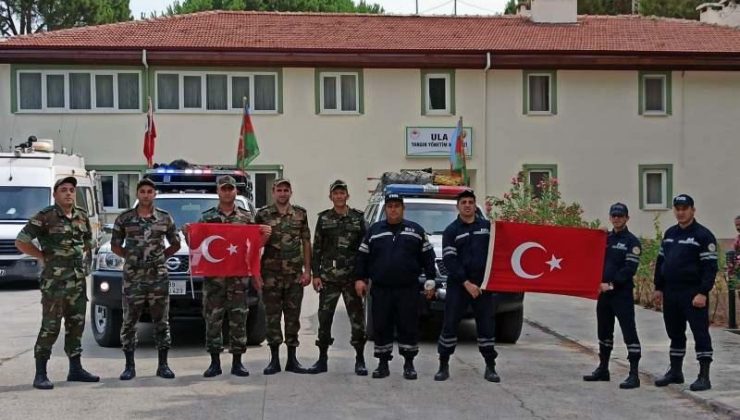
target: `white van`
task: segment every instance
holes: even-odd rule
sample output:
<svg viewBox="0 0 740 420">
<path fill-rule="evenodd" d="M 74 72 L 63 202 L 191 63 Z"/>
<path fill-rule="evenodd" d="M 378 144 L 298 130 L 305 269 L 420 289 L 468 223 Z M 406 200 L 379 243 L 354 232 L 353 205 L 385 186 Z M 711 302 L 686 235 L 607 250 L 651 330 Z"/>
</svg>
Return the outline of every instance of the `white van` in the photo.
<svg viewBox="0 0 740 420">
<path fill-rule="evenodd" d="M 77 179 L 77 206 L 86 210 L 89 216 L 94 239 L 99 240 L 101 232 L 101 201 L 98 197 L 100 190 L 95 172 L 85 169 L 84 159 L 78 155 L 54 152 L 53 140 L 37 140 L 33 135 L 28 141 L 17 146 L 10 152 L 0 152 L 0 283 L 14 281 L 38 281 L 41 268 L 34 258 L 21 253 L 15 246 L 15 239 L 30 217 L 43 208 L 53 203 L 53 185 L 58 179 L 73 176 Z"/>
</svg>

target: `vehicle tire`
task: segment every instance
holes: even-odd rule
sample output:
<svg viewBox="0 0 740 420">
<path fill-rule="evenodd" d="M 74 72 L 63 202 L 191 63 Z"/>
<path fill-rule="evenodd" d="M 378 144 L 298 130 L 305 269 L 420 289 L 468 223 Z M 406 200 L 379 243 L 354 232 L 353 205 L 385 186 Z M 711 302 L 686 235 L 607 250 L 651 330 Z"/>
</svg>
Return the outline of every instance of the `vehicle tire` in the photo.
<svg viewBox="0 0 740 420">
<path fill-rule="evenodd" d="M 122 310 L 112 308 L 92 302 L 91 306 L 90 317 L 91 327 L 95 341 L 102 347 L 117 347 L 121 345 L 120 337 L 120 333 L 122 325 Z"/>
<path fill-rule="evenodd" d="M 523 308 L 519 308 L 519 309 L 512 311 L 497 314 L 495 321 L 495 334 L 497 343 L 508 343 L 513 344 L 517 342 L 521 334 L 523 323 Z"/>
<path fill-rule="evenodd" d="M 266 339 L 266 311 L 261 298 L 257 304 L 249 307 L 247 318 L 247 345 L 259 345 Z"/>
<path fill-rule="evenodd" d="M 366 297 L 365 306 L 365 313 L 366 333 L 368 341 L 374 341 L 374 334 L 372 316 L 372 298 L 369 293 Z"/>
</svg>

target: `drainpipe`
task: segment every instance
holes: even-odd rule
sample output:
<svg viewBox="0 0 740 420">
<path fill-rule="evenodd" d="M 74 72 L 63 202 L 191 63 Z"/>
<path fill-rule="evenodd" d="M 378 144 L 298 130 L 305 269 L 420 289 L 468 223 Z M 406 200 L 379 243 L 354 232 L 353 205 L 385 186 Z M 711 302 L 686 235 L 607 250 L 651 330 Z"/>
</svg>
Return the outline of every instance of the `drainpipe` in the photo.
<svg viewBox="0 0 740 420">
<path fill-rule="evenodd" d="M 483 197 L 485 198 L 487 191 L 487 153 L 488 131 L 488 94 L 487 87 L 488 71 L 490 70 L 492 63 L 491 52 L 486 52 L 486 65 L 483 70 L 484 82 L 484 102 L 483 109 L 484 113 L 483 130 L 483 135 L 480 149 L 482 153 L 481 166 L 481 176 L 483 180 Z"/>
<path fill-rule="evenodd" d="M 145 69 L 145 73 L 144 78 L 145 76 L 146 84 L 147 98 L 149 98 L 148 94 L 150 90 L 149 70 L 149 66 L 147 60 L 147 53 L 146 49 L 142 49 L 142 63 Z"/>
</svg>

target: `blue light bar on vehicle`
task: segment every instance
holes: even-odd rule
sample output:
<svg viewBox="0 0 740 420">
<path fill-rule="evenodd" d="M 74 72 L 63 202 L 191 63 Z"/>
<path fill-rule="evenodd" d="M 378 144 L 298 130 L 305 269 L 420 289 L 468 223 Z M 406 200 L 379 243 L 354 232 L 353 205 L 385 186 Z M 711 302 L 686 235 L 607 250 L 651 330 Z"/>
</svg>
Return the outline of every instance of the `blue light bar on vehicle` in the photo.
<svg viewBox="0 0 740 420">
<path fill-rule="evenodd" d="M 385 194 L 394 193 L 404 196 L 417 196 L 440 197 L 454 197 L 465 190 L 469 190 L 469 187 L 461 186 L 448 186 L 427 184 L 423 185 L 415 184 L 389 184 L 384 188 Z"/>
</svg>

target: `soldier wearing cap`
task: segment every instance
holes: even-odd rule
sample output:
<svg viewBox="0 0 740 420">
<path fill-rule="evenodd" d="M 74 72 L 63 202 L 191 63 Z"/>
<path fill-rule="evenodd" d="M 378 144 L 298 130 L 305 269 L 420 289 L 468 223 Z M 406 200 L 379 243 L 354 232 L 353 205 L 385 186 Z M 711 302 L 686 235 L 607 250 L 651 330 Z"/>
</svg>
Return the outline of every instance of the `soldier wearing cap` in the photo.
<svg viewBox="0 0 740 420">
<path fill-rule="evenodd" d="M 610 381 L 608 365 L 613 346 L 614 319 L 618 319 L 627 349 L 630 368 L 628 377 L 618 386 L 622 389 L 632 389 L 640 386 L 638 367 L 641 356 L 641 348 L 636 329 L 633 290 L 633 278 L 640 262 L 641 246 L 640 241 L 626 228 L 629 217 L 627 205 L 615 202 L 610 208 L 609 215 L 613 229 L 608 233 L 602 282 L 596 309 L 600 365 L 590 374 L 583 377 L 584 381 Z"/>
<path fill-rule="evenodd" d="M 695 219 L 694 199 L 685 194 L 680 194 L 673 199 L 673 212 L 678 223 L 666 230 L 662 239 L 660 251 L 656 263 L 654 279 L 655 288 L 654 299 L 657 305 L 662 304 L 665 327 L 670 340 L 670 368 L 663 377 L 655 381 L 655 386 L 665 386 L 672 383 L 684 383 L 682 364 L 686 351 L 686 323 L 688 322 L 694 336 L 696 356 L 698 360 L 700 369 L 697 380 L 690 385 L 691 391 L 701 391 L 710 389 L 709 368 L 712 361 L 713 351 L 709 332 L 708 295 L 712 288 L 718 271 L 716 239 L 712 233 Z"/>
<path fill-rule="evenodd" d="M 313 287 L 320 294 L 318 315 L 319 323 L 317 345 L 319 349 L 319 359 L 310 369 L 311 373 L 319 373 L 328 371 L 328 348 L 334 341 L 330 334 L 336 307 L 340 296 L 344 299 L 351 326 L 351 344 L 356 351 L 355 374 L 362 376 L 367 375 L 364 358 L 364 348 L 366 339 L 363 302 L 354 289 L 354 275 L 357 252 L 366 231 L 366 224 L 361 211 L 350 208 L 347 204 L 349 195 L 346 183 L 340 179 L 331 183 L 329 190 L 329 198 L 333 204 L 332 208 L 319 213 L 314 234 L 312 261 Z"/>
<path fill-rule="evenodd" d="M 311 252 L 310 233 L 306 209 L 290 203 L 292 188 L 290 181 L 283 178 L 274 181 L 272 191 L 274 203 L 259 210 L 256 216 L 256 222 L 271 226 L 272 233 L 265 246 L 261 262 L 262 276 L 264 281 L 263 296 L 266 311 L 267 331 L 267 340 L 271 353 L 270 361 L 263 371 L 266 376 L 282 371 L 279 360 L 279 346 L 284 342 L 281 327 L 281 319 L 284 315 L 285 329 L 285 343 L 288 349 L 288 357 L 284 370 L 296 373 L 307 373 L 307 369 L 300 364 L 296 357 L 296 351 L 299 344 L 298 335 L 300 327 L 300 314 L 304 287 L 311 283 Z"/>
<path fill-rule="evenodd" d="M 42 312 L 42 323 L 34 349 L 36 367 L 33 386 L 38 389 L 52 389 L 53 385 L 47 375 L 47 363 L 50 357 L 52 348 L 60 332 L 62 318 L 65 323 L 65 352 L 69 359 L 69 372 L 66 381 L 93 382 L 99 381 L 99 377 L 89 373 L 81 366 L 81 340 L 84 328 L 87 303 L 86 288 L 86 269 L 83 263 L 85 252 L 92 252 L 95 246 L 88 217 L 84 210 L 75 206 L 77 180 L 73 177 L 66 177 L 55 182 L 53 189 L 54 204 L 41 210 L 31 218 L 18 235 L 15 244 L 20 251 L 37 259 L 43 266 L 40 281 Z M 34 238 L 39 242 L 40 249 L 33 243 Z"/>
<path fill-rule="evenodd" d="M 472 307 L 476 322 L 478 347 L 486 366 L 484 378 L 491 382 L 500 382 L 500 378 L 495 369 L 497 354 L 495 347 L 495 307 L 494 294 L 480 289 L 485 274 L 490 236 L 490 221 L 477 216 L 476 196 L 472 190 L 466 190 L 457 195 L 458 217 L 443 232 L 443 261 L 448 273 L 443 327 L 438 340 L 438 349 L 440 365 L 434 379 L 439 382 L 449 378 L 449 359 L 456 349 L 458 325 L 468 308 Z"/>
<path fill-rule="evenodd" d="M 371 311 L 374 328 L 374 356 L 380 360 L 378 366 L 371 376 L 375 378 L 384 378 L 390 375 L 388 363 L 392 358 L 394 333 L 397 333 L 399 352 L 405 359 L 403 373 L 404 379 L 413 380 L 418 377 L 413 362 L 418 352 L 418 321 L 419 277 L 423 271 L 427 280 L 434 280 L 436 276 L 434 248 L 429 242 L 423 228 L 417 223 L 404 219 L 404 206 L 403 199 L 399 194 L 391 193 L 385 196 L 384 210 L 386 219 L 373 224 L 368 230 L 360 246 L 356 266 L 356 278 L 355 287 L 357 294 L 363 297 L 367 294 L 368 280 L 372 280 L 370 291 L 372 300 Z"/>
<path fill-rule="evenodd" d="M 156 375 L 170 380 L 176 376 L 168 365 L 168 351 L 171 345 L 170 327 L 168 322 L 169 308 L 169 288 L 168 273 L 164 262 L 180 249 L 180 239 L 172 216 L 167 212 L 154 206 L 156 195 L 155 185 L 152 180 L 145 178 L 138 182 L 136 189 L 138 204 L 133 208 L 123 212 L 115 219 L 111 240 L 111 251 L 124 259 L 123 276 L 123 299 L 124 318 L 121 330 L 121 342 L 126 361 L 124 370 L 120 376 L 120 380 L 132 380 L 136 375 L 134 355 L 137 344 L 137 335 L 136 326 L 147 304 L 154 326 L 155 344 L 158 350 L 158 364 Z"/>
<path fill-rule="evenodd" d="M 229 351 L 232 355 L 231 375 L 244 377 L 249 376 L 249 372 L 243 364 L 242 357 L 247 347 L 247 332 L 246 325 L 248 310 L 247 300 L 249 287 L 249 277 L 206 277 L 203 286 L 203 315 L 206 325 L 206 349 L 211 357 L 210 365 L 203 374 L 204 377 L 213 377 L 222 374 L 220 355 L 223 350 L 223 325 L 224 315 L 228 312 Z M 236 180 L 231 176 L 225 175 L 217 178 L 218 205 L 203 212 L 198 223 L 253 224 L 255 220 L 249 211 L 236 205 Z M 252 279 L 256 290 L 261 290 L 262 280 L 259 275 Z M 269 235 L 271 229 L 267 226 L 261 226 L 264 241 Z"/>
</svg>

